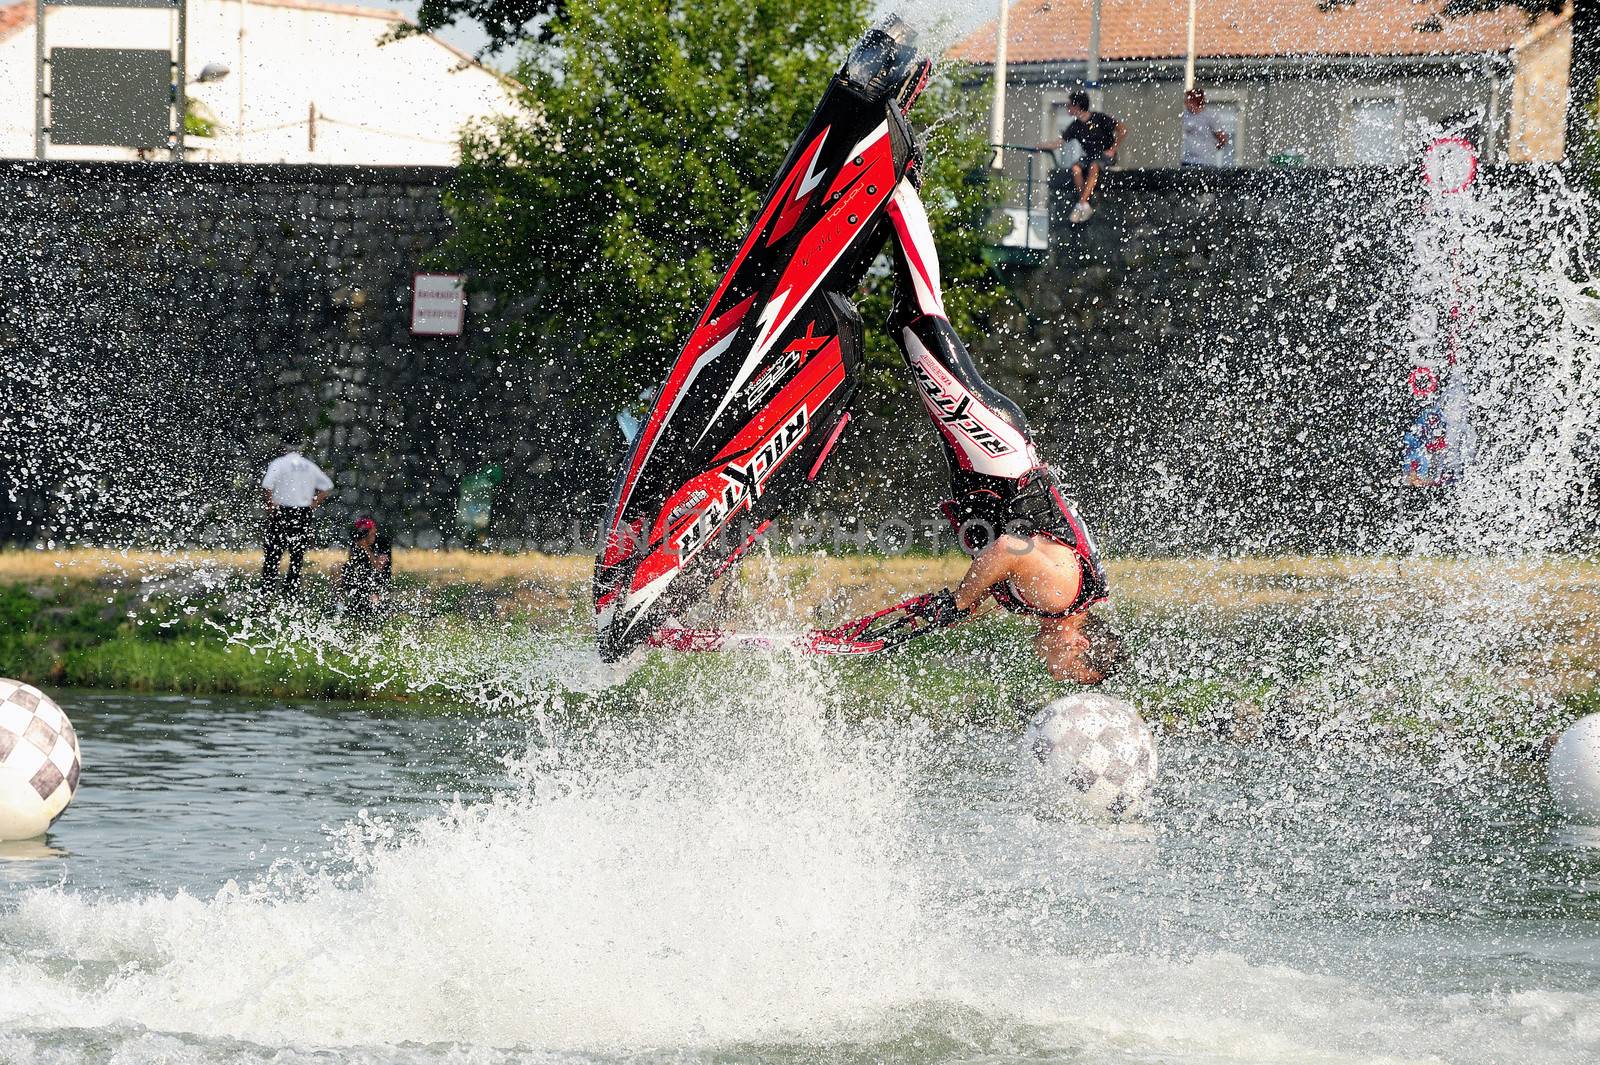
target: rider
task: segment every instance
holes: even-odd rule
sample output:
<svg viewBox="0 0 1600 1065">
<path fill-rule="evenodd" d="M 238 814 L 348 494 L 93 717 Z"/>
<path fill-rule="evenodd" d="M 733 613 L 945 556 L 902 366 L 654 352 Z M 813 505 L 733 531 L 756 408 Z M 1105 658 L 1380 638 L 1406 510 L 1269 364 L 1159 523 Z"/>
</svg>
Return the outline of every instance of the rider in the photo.
<svg viewBox="0 0 1600 1065">
<path fill-rule="evenodd" d="M 896 304 L 889 323 L 917 383 L 922 400 L 940 433 L 952 482 L 952 497 L 940 506 L 973 562 L 953 594 L 947 588 L 922 598 L 912 610 L 929 626 L 941 627 L 961 622 L 990 595 L 1005 609 L 1040 622 L 1034 648 L 1053 678 L 1097 685 L 1126 663 L 1128 657 L 1122 639 L 1103 618 L 1088 611 L 1108 597 L 1108 582 L 1090 533 L 1064 494 L 1055 471 L 1040 461 L 1020 408 L 985 382 L 948 320 L 942 303 L 939 262 L 914 175 L 900 182 L 887 210 L 893 226 L 897 279 Z"/>
</svg>

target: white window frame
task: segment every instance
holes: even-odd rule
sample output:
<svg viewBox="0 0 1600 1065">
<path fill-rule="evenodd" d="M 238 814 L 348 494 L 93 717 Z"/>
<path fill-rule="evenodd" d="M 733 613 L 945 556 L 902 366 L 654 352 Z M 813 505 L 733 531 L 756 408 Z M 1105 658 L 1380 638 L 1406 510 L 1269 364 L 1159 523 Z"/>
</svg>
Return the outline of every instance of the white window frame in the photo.
<svg viewBox="0 0 1600 1065">
<path fill-rule="evenodd" d="M 1354 140 L 1356 111 L 1359 105 L 1370 103 L 1393 103 L 1398 105 L 1400 111 L 1399 124 L 1402 139 L 1410 128 L 1412 112 L 1405 94 L 1397 88 L 1357 87 L 1347 88 L 1343 95 L 1343 106 L 1341 118 L 1340 153 L 1342 165 L 1351 166 L 1366 166 L 1377 165 L 1366 159 L 1357 157 Z M 1396 166 L 1405 162 L 1405 144 L 1396 145 Z"/>
</svg>

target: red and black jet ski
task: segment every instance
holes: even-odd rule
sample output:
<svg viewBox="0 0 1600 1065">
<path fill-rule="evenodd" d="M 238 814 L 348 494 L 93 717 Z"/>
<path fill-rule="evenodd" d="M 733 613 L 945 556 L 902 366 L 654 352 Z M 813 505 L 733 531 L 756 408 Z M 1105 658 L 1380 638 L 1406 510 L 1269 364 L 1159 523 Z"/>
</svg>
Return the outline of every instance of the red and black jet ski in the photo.
<svg viewBox="0 0 1600 1065">
<path fill-rule="evenodd" d="M 617 479 L 598 549 L 594 588 L 598 645 L 602 658 L 615 661 L 643 642 L 665 619 L 696 601 L 721 571 L 736 560 L 775 515 L 792 504 L 816 475 L 848 417 L 862 361 L 862 323 L 849 298 L 886 240 L 885 206 L 914 161 L 915 141 L 905 116 L 927 79 L 932 62 L 917 52 L 914 32 L 896 17 L 869 29 L 831 81 L 806 129 L 792 147 L 750 231 L 657 395 Z"/>
</svg>

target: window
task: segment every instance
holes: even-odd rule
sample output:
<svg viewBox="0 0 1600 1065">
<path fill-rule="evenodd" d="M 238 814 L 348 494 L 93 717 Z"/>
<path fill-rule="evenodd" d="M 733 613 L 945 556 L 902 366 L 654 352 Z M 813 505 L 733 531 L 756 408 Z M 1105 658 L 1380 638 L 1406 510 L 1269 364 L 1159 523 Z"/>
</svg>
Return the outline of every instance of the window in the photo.
<svg viewBox="0 0 1600 1065">
<path fill-rule="evenodd" d="M 1240 134 L 1241 136 L 1243 104 L 1241 100 L 1208 100 L 1205 110 L 1228 134 L 1228 142 L 1217 152 L 1215 165 L 1222 167 L 1234 167 L 1238 165 Z"/>
<path fill-rule="evenodd" d="M 1066 99 L 1052 101 L 1048 105 L 1048 116 L 1047 123 L 1049 134 L 1046 139 L 1052 141 L 1061 137 L 1065 129 L 1074 120 L 1068 109 L 1068 104 Z M 1062 166 L 1069 166 L 1081 156 L 1081 146 L 1076 142 L 1070 142 L 1061 149 L 1060 160 Z"/>
<path fill-rule="evenodd" d="M 1043 137 L 1044 141 L 1052 141 L 1061 137 L 1064 130 L 1074 120 L 1068 109 L 1068 100 L 1066 92 L 1058 95 L 1047 96 L 1045 106 L 1045 132 Z M 1061 167 L 1069 167 L 1081 157 L 1081 146 L 1076 142 L 1071 142 L 1063 147 L 1058 154 Z M 1090 90 L 1091 110 L 1099 111 L 1105 110 L 1102 92 L 1098 90 Z"/>
<path fill-rule="evenodd" d="M 1406 154 L 1404 123 L 1405 113 L 1403 101 L 1391 97 L 1381 98 L 1357 98 L 1350 105 L 1348 131 L 1349 162 L 1357 165 L 1380 166 L 1391 165 L 1402 162 Z"/>
</svg>

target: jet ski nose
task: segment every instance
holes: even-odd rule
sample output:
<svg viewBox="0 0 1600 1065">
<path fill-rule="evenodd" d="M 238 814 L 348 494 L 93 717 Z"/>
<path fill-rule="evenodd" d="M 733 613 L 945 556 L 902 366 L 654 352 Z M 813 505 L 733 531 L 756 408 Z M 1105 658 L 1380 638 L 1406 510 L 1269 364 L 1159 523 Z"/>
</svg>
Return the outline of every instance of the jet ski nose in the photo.
<svg viewBox="0 0 1600 1065">
<path fill-rule="evenodd" d="M 843 71 L 846 81 L 876 102 L 900 98 L 910 88 L 914 94 L 915 88 L 907 83 L 920 82 L 926 74 L 925 63 L 920 62 L 916 42 L 916 31 L 896 15 L 890 15 L 866 31 L 851 51 Z"/>
</svg>

